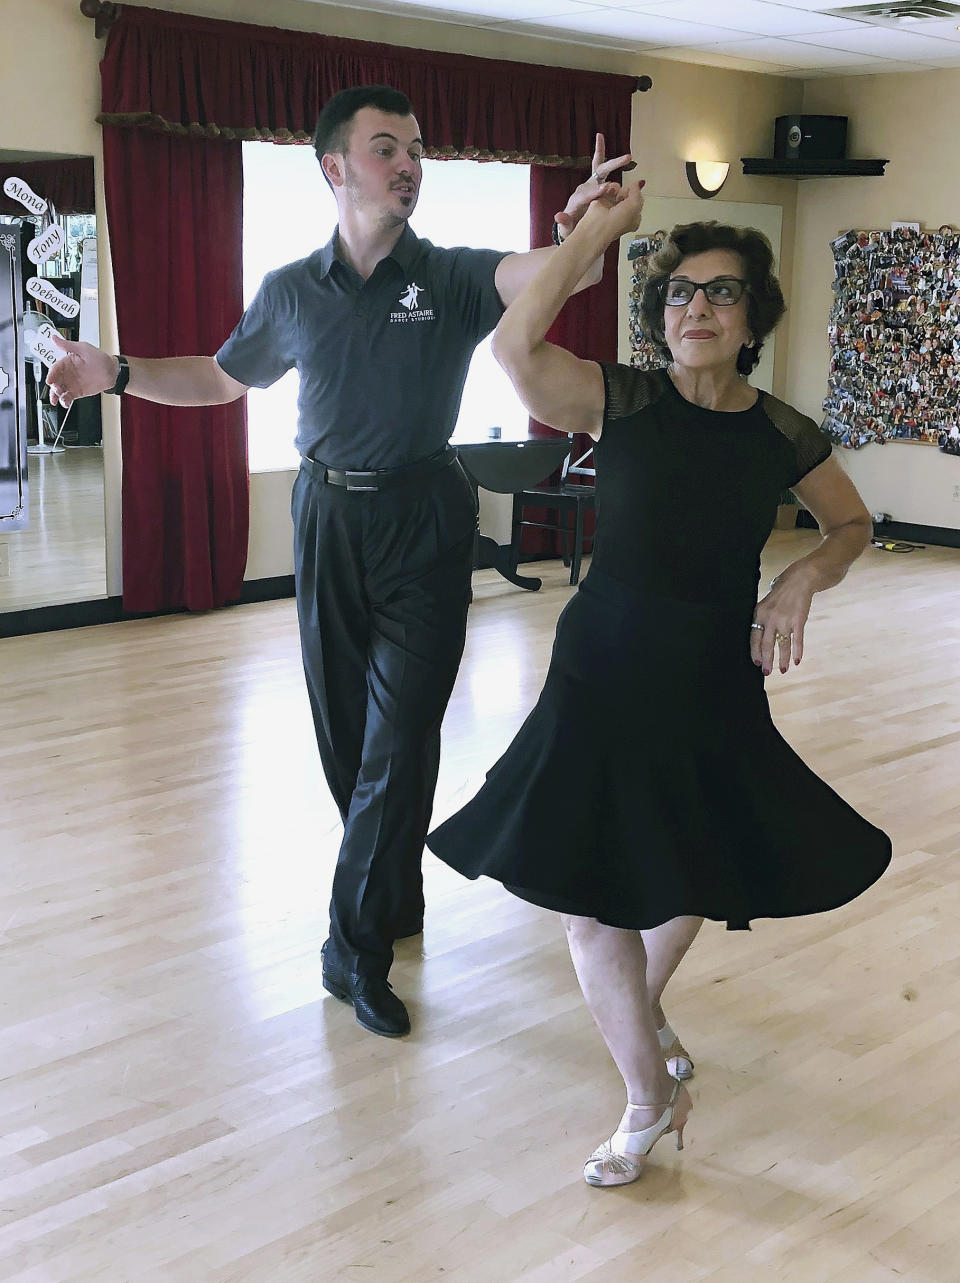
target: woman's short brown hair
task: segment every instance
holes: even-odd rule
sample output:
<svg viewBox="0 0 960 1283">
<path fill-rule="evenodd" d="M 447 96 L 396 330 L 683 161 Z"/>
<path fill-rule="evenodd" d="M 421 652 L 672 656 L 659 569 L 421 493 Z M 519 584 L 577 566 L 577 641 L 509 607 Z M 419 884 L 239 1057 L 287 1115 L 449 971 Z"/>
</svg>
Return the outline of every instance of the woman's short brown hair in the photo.
<svg viewBox="0 0 960 1283">
<path fill-rule="evenodd" d="M 741 347 L 737 360 L 737 370 L 742 374 L 749 374 L 759 361 L 763 343 L 782 317 L 786 309 L 779 281 L 773 271 L 773 251 L 767 238 L 756 229 L 735 227 L 714 221 L 675 226 L 659 251 L 651 258 L 640 306 L 640 324 L 644 336 L 667 361 L 673 359 L 665 337 L 663 287 L 682 260 L 689 256 L 716 249 L 730 250 L 740 256 L 747 285 L 747 322 L 755 344 Z"/>
</svg>

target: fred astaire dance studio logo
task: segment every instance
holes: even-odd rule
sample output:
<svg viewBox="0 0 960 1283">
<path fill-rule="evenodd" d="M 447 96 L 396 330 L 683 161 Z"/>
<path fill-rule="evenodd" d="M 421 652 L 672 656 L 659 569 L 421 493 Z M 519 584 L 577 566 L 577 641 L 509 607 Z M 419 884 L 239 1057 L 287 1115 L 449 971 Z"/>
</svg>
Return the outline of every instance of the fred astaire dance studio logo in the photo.
<svg viewBox="0 0 960 1283">
<path fill-rule="evenodd" d="M 425 288 L 415 283 L 410 283 L 405 288 L 399 299 L 402 311 L 391 311 L 390 316 L 390 323 L 404 323 L 428 321 L 436 320 L 434 308 L 422 306 L 419 298 Z"/>
</svg>

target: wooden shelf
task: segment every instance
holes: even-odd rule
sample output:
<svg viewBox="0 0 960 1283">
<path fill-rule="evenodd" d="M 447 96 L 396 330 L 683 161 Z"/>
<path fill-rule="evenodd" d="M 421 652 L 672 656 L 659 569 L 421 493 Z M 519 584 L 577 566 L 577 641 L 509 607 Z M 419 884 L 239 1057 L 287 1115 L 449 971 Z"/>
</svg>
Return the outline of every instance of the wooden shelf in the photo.
<svg viewBox="0 0 960 1283">
<path fill-rule="evenodd" d="M 862 177 L 883 176 L 888 159 L 788 159 L 766 158 L 741 158 L 744 175 L 795 177 L 840 176 Z"/>
</svg>

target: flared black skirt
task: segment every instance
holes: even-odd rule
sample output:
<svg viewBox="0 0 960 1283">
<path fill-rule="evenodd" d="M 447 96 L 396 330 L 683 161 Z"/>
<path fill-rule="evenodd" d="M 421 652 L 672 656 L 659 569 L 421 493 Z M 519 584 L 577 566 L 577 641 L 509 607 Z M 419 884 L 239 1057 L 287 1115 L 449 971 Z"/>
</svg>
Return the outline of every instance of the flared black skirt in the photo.
<svg viewBox="0 0 960 1283">
<path fill-rule="evenodd" d="M 429 835 L 428 848 L 467 877 L 489 876 L 532 903 L 628 929 L 648 929 L 680 915 L 704 916 L 743 929 L 752 918 L 802 915 L 828 910 L 850 901 L 880 877 L 891 859 L 891 842 L 812 772 L 782 738 L 771 721 L 761 673 L 749 657 L 749 614 L 631 589 L 592 568 L 560 617 L 548 677 L 536 706 L 473 800 Z"/>
</svg>

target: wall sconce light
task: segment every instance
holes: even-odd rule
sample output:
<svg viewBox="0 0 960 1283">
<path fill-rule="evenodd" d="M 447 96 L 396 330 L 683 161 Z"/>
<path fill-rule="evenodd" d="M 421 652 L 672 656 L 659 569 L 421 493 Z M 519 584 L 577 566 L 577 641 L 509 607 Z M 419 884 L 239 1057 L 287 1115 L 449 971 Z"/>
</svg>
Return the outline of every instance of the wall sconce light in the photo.
<svg viewBox="0 0 960 1283">
<path fill-rule="evenodd" d="M 709 199 L 717 195 L 726 181 L 730 167 L 728 162 L 703 161 L 686 161 L 686 177 L 692 190 L 700 199 Z"/>
</svg>

